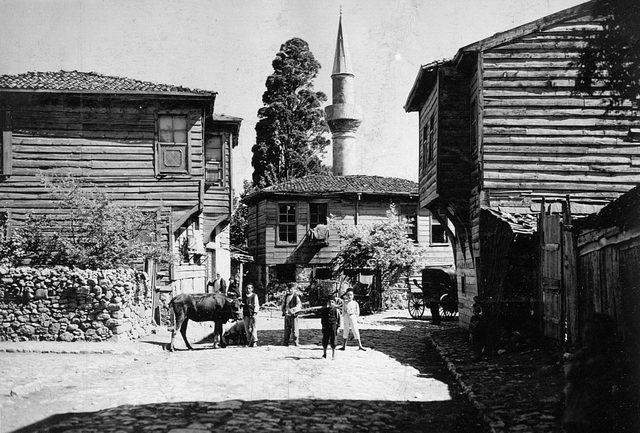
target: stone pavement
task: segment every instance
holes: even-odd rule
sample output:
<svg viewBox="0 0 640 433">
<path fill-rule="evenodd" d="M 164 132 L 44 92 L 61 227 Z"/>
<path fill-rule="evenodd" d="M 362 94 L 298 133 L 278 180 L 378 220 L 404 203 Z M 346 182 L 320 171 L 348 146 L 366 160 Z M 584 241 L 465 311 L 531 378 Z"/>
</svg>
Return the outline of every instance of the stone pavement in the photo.
<svg viewBox="0 0 640 433">
<path fill-rule="evenodd" d="M 561 409 L 561 396 L 563 385 L 563 376 L 557 354 L 553 354 L 541 349 L 532 349 L 514 353 L 507 352 L 490 359 L 476 361 L 472 360 L 473 355 L 467 340 L 467 333 L 458 326 L 445 325 L 440 327 L 431 326 L 430 338 L 438 351 L 472 403 L 482 414 L 491 431 L 495 433 L 515 432 L 522 433 L 558 433 L 562 431 L 559 420 Z"/>
<path fill-rule="evenodd" d="M 212 328 L 189 325 L 189 337 L 196 350 L 170 353 L 163 349 L 169 338 L 169 334 L 156 334 L 145 342 L 115 343 L 92 343 L 99 346 L 75 347 L 93 353 L 67 353 L 68 348 L 32 345 L 28 352 L 1 342 L 0 348 L 17 351 L 0 353 L 0 431 L 41 432 L 75 431 L 118 432 L 169 431 L 173 433 L 216 431 L 385 431 L 484 432 L 485 428 L 476 410 L 464 397 L 427 338 L 428 322 L 409 319 L 405 312 L 390 312 L 364 319 L 362 334 L 364 344 L 371 349 L 360 353 L 352 344 L 333 361 L 321 358 L 319 323 L 317 319 L 302 320 L 301 347 L 281 347 L 282 318 L 261 318 L 259 325 L 260 346 L 256 348 L 231 347 L 212 351 L 208 335 Z M 177 348 L 184 348 L 184 343 L 179 339 Z M 45 350 L 64 353 L 39 353 Z"/>
</svg>

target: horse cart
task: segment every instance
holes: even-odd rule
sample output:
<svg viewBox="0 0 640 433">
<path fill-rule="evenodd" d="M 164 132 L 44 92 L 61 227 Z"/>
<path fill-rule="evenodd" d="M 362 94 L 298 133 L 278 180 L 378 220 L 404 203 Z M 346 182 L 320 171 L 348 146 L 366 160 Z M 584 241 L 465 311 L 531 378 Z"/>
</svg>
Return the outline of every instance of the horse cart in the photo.
<svg viewBox="0 0 640 433">
<path fill-rule="evenodd" d="M 432 316 L 437 314 L 441 317 L 447 318 L 455 316 L 458 311 L 457 282 L 455 271 L 451 269 L 431 268 L 427 268 L 422 270 L 422 283 L 421 285 L 414 280 L 413 284 L 409 283 L 408 294 L 407 293 L 408 309 L 411 317 L 416 318 L 422 317 L 426 308 L 432 308 Z"/>
</svg>

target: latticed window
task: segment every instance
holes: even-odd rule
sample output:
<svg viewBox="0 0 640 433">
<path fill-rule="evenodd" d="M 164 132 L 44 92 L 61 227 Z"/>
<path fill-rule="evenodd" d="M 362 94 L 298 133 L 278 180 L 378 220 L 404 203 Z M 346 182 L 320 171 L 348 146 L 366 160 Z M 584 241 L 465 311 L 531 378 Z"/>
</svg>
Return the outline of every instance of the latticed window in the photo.
<svg viewBox="0 0 640 433">
<path fill-rule="evenodd" d="M 223 186 L 224 184 L 224 151 L 225 137 L 218 133 L 217 135 L 213 135 L 207 138 L 205 146 L 205 164 L 206 182 L 211 184 Z"/>
<path fill-rule="evenodd" d="M 310 228 L 314 228 L 319 225 L 327 225 L 327 203 L 309 203 L 309 224 Z"/>
<path fill-rule="evenodd" d="M 187 116 L 183 115 L 158 115 L 158 171 L 161 174 L 176 173 L 188 173 L 188 137 Z"/>
<path fill-rule="evenodd" d="M 282 243 L 296 243 L 297 241 L 296 204 L 279 204 L 278 227 L 278 240 Z"/>
</svg>

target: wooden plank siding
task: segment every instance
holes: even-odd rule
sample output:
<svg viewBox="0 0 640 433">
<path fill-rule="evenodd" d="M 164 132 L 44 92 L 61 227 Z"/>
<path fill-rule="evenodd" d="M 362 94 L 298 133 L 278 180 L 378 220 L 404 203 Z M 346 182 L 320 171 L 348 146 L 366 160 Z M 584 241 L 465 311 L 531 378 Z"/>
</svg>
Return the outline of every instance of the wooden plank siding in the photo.
<svg viewBox="0 0 640 433">
<path fill-rule="evenodd" d="M 419 184 L 420 206 L 424 208 L 438 197 L 437 184 L 438 165 L 437 162 L 438 143 L 440 138 L 438 132 L 435 133 L 436 140 L 436 144 L 433 149 L 434 153 L 432 161 L 428 161 L 428 148 L 429 144 L 428 137 L 424 136 L 428 134 L 429 122 L 432 116 L 436 118 L 435 126 L 437 132 L 439 125 L 438 115 L 439 95 L 439 82 L 437 79 L 435 86 L 420 111 L 419 122 Z"/>
<path fill-rule="evenodd" d="M 356 197 L 352 197 L 329 197 L 307 198 L 295 197 L 269 198 L 254 202 L 249 205 L 248 220 L 248 246 L 257 263 L 269 266 L 284 264 L 294 264 L 308 266 L 326 266 L 334 259 L 341 247 L 341 242 L 338 234 L 333 231 L 330 235 L 328 245 L 312 243 L 307 236 L 309 228 L 309 202 L 326 202 L 328 215 L 331 215 L 348 225 L 355 225 Z M 425 209 L 421 209 L 418 215 L 417 227 L 418 243 L 427 247 L 426 260 L 420 266 L 450 266 L 453 262 L 453 254 L 450 245 L 438 245 L 430 246 L 430 213 Z M 384 220 L 391 203 L 395 203 L 398 209 L 408 211 L 413 208 L 418 209 L 417 200 L 365 197 L 358 204 L 358 225 L 370 224 Z M 297 227 L 297 244 L 284 244 L 277 240 L 278 204 L 292 203 L 296 205 Z"/>
<path fill-rule="evenodd" d="M 104 190 L 111 199 L 120 204 L 137 207 L 149 211 L 160 210 L 163 214 L 172 212 L 174 219 L 202 204 L 207 213 L 229 217 L 229 189 L 208 192 L 203 198 L 202 180 L 204 175 L 203 158 L 203 116 L 212 103 L 195 100 L 180 100 L 155 96 L 135 95 L 131 96 L 39 94 L 3 94 L 2 109 L 10 112 L 12 121 L 12 175 L 0 179 L 0 207 L 11 210 L 12 219 L 19 224 L 31 213 L 55 215 L 59 213 L 46 190 L 38 179 L 37 174 L 69 174 L 82 177 Z M 188 116 L 188 174 L 157 175 L 156 124 L 158 114 L 180 114 Z"/>
<path fill-rule="evenodd" d="M 599 21 L 589 15 L 568 20 L 483 52 L 482 84 L 483 88 L 483 174 L 482 185 L 492 206 L 495 196 L 502 206 L 510 206 L 512 211 L 530 212 L 543 196 L 548 200 L 560 200 L 567 194 L 571 195 L 573 203 L 585 202 L 597 206 L 602 206 L 637 184 L 640 178 L 640 166 L 637 162 L 640 147 L 628 138 L 630 128 L 640 128 L 640 116 L 629 104 L 615 110 L 608 110 L 609 101 L 602 95 L 592 97 L 572 94 L 577 69 L 575 65 L 587 36 L 600 30 Z"/>
</svg>

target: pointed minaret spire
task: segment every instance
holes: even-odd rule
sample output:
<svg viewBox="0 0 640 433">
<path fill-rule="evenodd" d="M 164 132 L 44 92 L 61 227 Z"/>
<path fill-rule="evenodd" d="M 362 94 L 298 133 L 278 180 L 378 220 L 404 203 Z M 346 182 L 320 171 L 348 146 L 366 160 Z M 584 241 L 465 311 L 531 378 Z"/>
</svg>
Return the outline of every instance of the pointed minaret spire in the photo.
<svg viewBox="0 0 640 433">
<path fill-rule="evenodd" d="M 356 133 L 361 121 L 360 109 L 355 103 L 354 81 L 355 77 L 347 60 L 347 52 L 342 29 L 342 10 L 340 15 L 334 62 L 332 74 L 332 105 L 325 108 L 327 122 L 332 133 L 333 165 L 333 173 L 337 176 L 358 174 L 359 157 L 356 139 Z"/>
<path fill-rule="evenodd" d="M 336 45 L 334 62 L 333 67 L 332 74 L 351 73 L 347 59 L 345 44 L 343 36 L 342 27 L 342 10 L 340 14 L 339 24 Z"/>
</svg>

